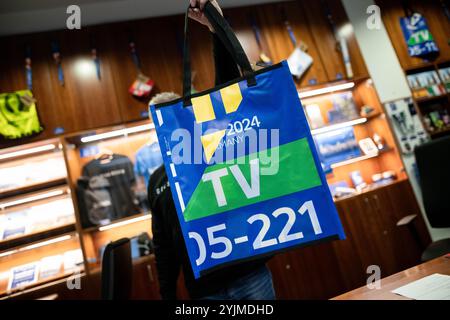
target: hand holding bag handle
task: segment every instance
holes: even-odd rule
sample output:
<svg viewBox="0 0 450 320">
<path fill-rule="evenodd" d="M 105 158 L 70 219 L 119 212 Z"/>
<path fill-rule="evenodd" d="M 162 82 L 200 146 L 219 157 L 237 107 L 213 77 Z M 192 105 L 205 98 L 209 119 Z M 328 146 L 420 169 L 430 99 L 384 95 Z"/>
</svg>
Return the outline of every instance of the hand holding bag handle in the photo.
<svg viewBox="0 0 450 320">
<path fill-rule="evenodd" d="M 204 12 L 206 17 L 213 27 L 217 36 L 230 53 L 237 65 L 241 68 L 243 75 L 247 80 L 248 86 L 252 86 L 256 85 L 256 81 L 250 62 L 236 36 L 228 23 L 225 19 L 211 3 L 207 2 L 204 8 Z M 189 23 L 188 10 L 185 16 L 185 27 L 184 31 L 185 35 L 184 42 L 183 67 L 183 105 L 187 106 L 191 105 L 191 67 L 189 41 Z"/>
</svg>

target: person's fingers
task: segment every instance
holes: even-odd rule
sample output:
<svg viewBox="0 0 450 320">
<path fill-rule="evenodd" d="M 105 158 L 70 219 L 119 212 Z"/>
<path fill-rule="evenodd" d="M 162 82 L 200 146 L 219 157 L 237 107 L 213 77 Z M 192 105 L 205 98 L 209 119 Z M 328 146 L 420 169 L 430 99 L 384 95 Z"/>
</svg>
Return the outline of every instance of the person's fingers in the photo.
<svg viewBox="0 0 450 320">
<path fill-rule="evenodd" d="M 205 5 L 209 0 L 201 0 L 199 1 L 200 3 L 199 2 L 200 10 L 203 10 Z"/>
<path fill-rule="evenodd" d="M 192 10 L 189 10 L 188 16 L 193 19 L 197 20 L 198 19 L 198 15 Z"/>
<path fill-rule="evenodd" d="M 199 22 L 202 22 L 202 16 L 201 12 L 197 9 L 198 10 L 193 9 L 189 9 L 188 14 L 189 18 L 190 18 Z"/>
</svg>

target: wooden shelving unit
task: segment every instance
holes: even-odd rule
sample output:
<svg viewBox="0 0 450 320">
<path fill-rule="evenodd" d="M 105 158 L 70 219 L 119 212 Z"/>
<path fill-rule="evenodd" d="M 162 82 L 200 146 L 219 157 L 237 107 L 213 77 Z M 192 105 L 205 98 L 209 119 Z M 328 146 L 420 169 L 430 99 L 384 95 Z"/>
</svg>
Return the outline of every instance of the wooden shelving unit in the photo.
<svg viewBox="0 0 450 320">
<path fill-rule="evenodd" d="M 360 192 L 356 193 L 357 194 L 342 197 L 338 199 L 334 199 L 334 202 L 337 203 L 343 202 L 347 200 L 352 200 L 350 199 L 355 198 L 373 191 L 387 187 L 394 186 L 403 183 L 409 179 L 405 176 L 401 176 L 403 177 L 397 179 L 394 181 L 381 185 L 375 186 L 371 186 L 364 189 Z"/>
<path fill-rule="evenodd" d="M 0 200 L 3 199 L 23 194 L 40 191 L 43 190 L 64 185 L 67 184 L 67 179 L 66 177 L 62 177 L 60 178 L 51 180 L 43 182 L 26 185 L 22 187 L 18 188 L 7 189 L 5 190 L 0 191 Z"/>
<path fill-rule="evenodd" d="M 146 213 L 141 213 L 133 215 L 123 218 L 112 221 L 110 223 L 99 226 L 84 228 L 83 229 L 83 233 L 90 233 L 102 231 L 101 229 L 107 229 L 112 228 L 116 225 L 124 225 L 133 223 L 133 220 L 139 220 L 143 219 L 144 220 L 148 218 L 149 219 L 151 218 L 151 214 L 148 212 L 144 212 Z"/>
<path fill-rule="evenodd" d="M 434 138 L 440 137 L 450 134 L 450 127 L 446 127 L 446 128 L 436 131 L 430 132 L 430 135 Z"/>
<path fill-rule="evenodd" d="M 334 130 L 333 127 L 340 128 L 347 125 L 353 127 L 356 140 L 358 141 L 365 138 L 372 138 L 376 133 L 385 140 L 385 148 L 381 150 L 376 154 L 365 155 L 363 151 L 361 156 L 330 165 L 333 171 L 327 175 L 327 180 L 329 184 L 345 181 L 350 186 L 354 185 L 349 175 L 354 171 L 360 171 L 362 178 L 366 183 L 371 184 L 373 175 L 387 171 L 393 171 L 398 178 L 401 179 L 406 177 L 393 134 L 392 133 L 383 108 L 379 100 L 370 78 L 355 80 L 355 87 L 340 92 L 350 92 L 351 92 L 355 105 L 359 114 L 363 106 L 369 106 L 373 108 L 372 113 L 366 116 L 362 115 L 358 118 L 341 123 L 327 123 L 322 127 L 312 130 L 313 134 L 316 132 Z M 323 119 L 327 119 L 327 112 L 333 108 L 332 96 L 339 93 L 339 91 L 301 99 L 304 107 L 310 104 L 318 105 Z M 364 121 L 354 121 L 356 120 L 366 120 Z"/>
<path fill-rule="evenodd" d="M 384 149 L 375 154 L 372 154 L 364 155 L 346 160 L 341 162 L 336 163 L 331 166 L 334 169 L 345 166 L 360 162 L 367 160 L 373 159 L 379 157 L 384 154 L 388 152 L 393 151 L 394 149 L 389 147 L 389 148 Z"/>
<path fill-rule="evenodd" d="M 444 99 L 446 99 L 448 98 L 448 94 L 444 94 L 444 95 L 433 96 L 431 97 L 417 98 L 415 99 L 418 104 L 423 103 Z"/>
<path fill-rule="evenodd" d="M 404 5 L 404 1 L 398 0 L 375 0 L 383 13 L 382 17 L 385 27 L 405 74 L 405 76 L 425 71 L 437 71 L 442 67 L 450 67 L 450 48 L 448 41 L 450 34 L 450 20 L 445 17 L 441 2 L 436 0 L 428 1 L 413 1 L 409 4 L 415 12 L 419 13 L 425 17 L 430 32 L 439 50 L 439 54 L 435 57 L 423 58 L 410 56 L 407 44 L 404 38 L 399 21 L 400 18 L 405 16 Z M 424 126 L 432 138 L 438 137 L 444 135 L 449 134 L 449 130 L 443 130 L 438 133 L 429 130 L 425 118 L 430 111 L 430 104 L 441 104 L 441 108 L 446 108 L 450 113 L 450 102 L 448 93 L 436 97 L 424 98 L 413 98 L 417 112 Z M 438 74 L 442 83 L 442 77 Z"/>
<path fill-rule="evenodd" d="M 50 277 L 44 279 L 29 285 L 25 287 L 19 288 L 12 290 L 6 290 L 0 291 L 0 300 L 11 299 L 15 297 L 33 290 L 35 290 L 40 287 L 49 286 L 54 285 L 61 282 L 66 282 L 68 278 L 75 274 L 72 272 L 68 272 L 66 273 L 62 273 L 58 275 Z M 84 271 L 76 274 L 78 276 L 83 276 L 85 275 Z"/>
</svg>

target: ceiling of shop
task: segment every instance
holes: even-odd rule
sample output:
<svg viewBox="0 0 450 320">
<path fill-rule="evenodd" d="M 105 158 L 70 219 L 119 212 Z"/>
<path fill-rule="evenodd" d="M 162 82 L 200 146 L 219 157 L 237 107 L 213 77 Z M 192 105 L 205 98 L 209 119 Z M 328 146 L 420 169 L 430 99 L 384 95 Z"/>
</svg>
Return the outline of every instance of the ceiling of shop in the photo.
<svg viewBox="0 0 450 320">
<path fill-rule="evenodd" d="M 75 4 L 79 5 L 81 9 L 81 22 L 82 26 L 144 18 L 182 13 L 187 5 L 187 0 L 12 0 L 7 1 L 0 1 L 0 35 L 7 35 L 43 31 L 61 29 L 65 28 L 68 15 L 66 11 L 68 5 Z M 280 1 L 282 0 L 218 0 L 223 7 L 235 7 L 263 3 Z"/>
</svg>

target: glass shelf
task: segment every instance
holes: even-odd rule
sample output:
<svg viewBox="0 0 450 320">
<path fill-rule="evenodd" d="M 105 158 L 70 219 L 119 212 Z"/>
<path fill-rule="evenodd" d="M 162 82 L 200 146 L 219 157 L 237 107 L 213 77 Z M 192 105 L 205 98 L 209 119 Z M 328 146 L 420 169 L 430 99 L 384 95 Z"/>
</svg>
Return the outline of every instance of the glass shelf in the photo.
<svg viewBox="0 0 450 320">
<path fill-rule="evenodd" d="M 347 160 L 332 164 L 331 167 L 333 169 L 340 167 L 341 167 L 355 163 L 366 160 L 378 157 L 381 155 L 393 150 L 394 149 L 389 148 L 385 148 L 377 153 L 359 156 L 359 157 L 352 158 Z"/>
</svg>

